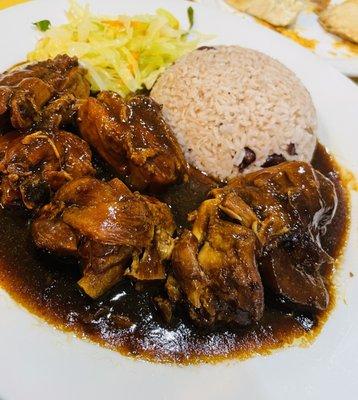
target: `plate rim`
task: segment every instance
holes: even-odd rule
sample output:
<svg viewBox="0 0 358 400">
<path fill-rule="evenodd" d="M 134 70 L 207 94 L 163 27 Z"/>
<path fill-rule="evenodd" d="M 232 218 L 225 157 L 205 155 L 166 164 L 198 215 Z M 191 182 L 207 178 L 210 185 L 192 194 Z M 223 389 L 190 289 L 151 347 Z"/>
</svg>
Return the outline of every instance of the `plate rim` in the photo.
<svg viewBox="0 0 358 400">
<path fill-rule="evenodd" d="M 227 398 L 234 398 L 232 390 L 237 390 L 236 394 L 243 390 L 238 388 L 235 381 L 235 375 L 227 371 L 239 370 L 247 380 L 248 382 L 252 382 L 252 374 L 258 369 L 259 371 L 263 369 L 257 365 L 257 358 L 246 361 L 241 364 L 249 365 L 245 369 L 245 373 L 242 368 L 236 366 L 241 363 L 232 362 L 220 364 L 214 367 L 209 365 L 190 367 L 185 367 L 186 371 L 192 371 L 188 374 L 182 372 L 182 367 L 172 366 L 164 366 L 164 367 L 160 364 L 149 364 L 149 368 L 147 363 L 138 362 L 127 358 L 121 357 L 116 357 L 108 350 L 100 348 L 95 350 L 93 344 L 87 344 L 80 339 L 66 338 L 62 337 L 59 339 L 57 335 L 54 334 L 52 327 L 47 328 L 43 326 L 42 320 L 39 327 L 36 322 L 37 321 L 32 320 L 29 324 L 35 324 L 35 330 L 40 337 L 45 341 L 48 340 L 43 335 L 42 331 L 46 331 L 51 338 L 50 342 L 55 341 L 55 342 L 59 341 L 61 344 L 61 352 L 68 353 L 63 344 L 70 340 L 70 347 L 73 346 L 77 347 L 81 350 L 77 354 L 80 358 L 87 359 L 88 355 L 87 352 L 93 353 L 89 358 L 93 360 L 100 360 L 104 357 L 108 358 L 114 366 L 113 368 L 119 371 L 124 367 L 127 371 L 128 375 L 133 382 L 135 382 L 135 375 L 139 372 L 145 372 L 153 375 L 153 373 L 157 377 L 161 374 L 166 374 L 171 375 L 167 372 L 168 368 L 176 371 L 178 375 L 172 378 L 174 382 L 180 382 L 183 384 L 188 377 L 197 374 L 200 376 L 200 381 L 201 385 L 205 381 L 206 373 L 214 379 L 217 373 L 222 372 L 227 373 L 230 379 L 225 381 L 228 385 L 228 389 L 223 388 L 219 384 L 219 389 L 225 391 L 223 392 L 227 394 Z M 332 67 L 325 65 L 323 61 L 319 60 L 317 64 L 312 57 L 310 63 L 314 62 L 318 66 L 324 65 L 324 70 L 326 71 L 330 70 L 331 72 L 327 75 L 331 75 L 334 73 L 341 86 L 345 87 L 347 89 L 342 89 L 343 92 L 352 92 L 353 87 L 357 92 L 355 95 L 351 94 L 350 96 L 354 97 L 358 102 L 358 91 L 353 82 L 352 82 L 337 71 Z M 0 12 L 0 22 L 3 15 L 9 18 L 18 13 L 26 13 L 31 4 L 31 8 L 36 7 L 40 7 L 36 5 L 39 4 L 39 5 L 49 3 L 49 1 L 43 0 L 35 0 L 35 1 L 28 3 L 18 5 L 6 10 Z M 282 37 L 278 33 L 267 30 L 273 33 L 285 41 L 286 40 L 292 45 L 296 46 L 300 49 L 301 53 L 297 52 L 299 54 L 305 54 L 301 52 L 307 52 L 311 58 L 311 56 L 315 57 L 317 56 L 312 55 L 308 50 L 301 48 L 297 45 L 293 43 L 288 39 Z M 293 352 L 284 350 L 273 356 L 269 356 L 277 360 L 282 360 L 282 362 L 286 360 L 286 355 Z M 166 0 L 166 4 L 176 4 L 183 9 L 183 6 L 178 5 L 185 2 L 182 0 Z M 202 9 L 206 8 L 205 6 L 189 2 L 185 3 L 194 7 L 198 9 Z M 36 317 L 29 316 L 27 312 L 22 312 L 25 314 L 23 316 L 27 324 L 31 319 Z M 272 365 L 272 361 L 268 361 L 263 357 L 258 358 L 264 364 L 268 366 Z M 306 358 L 300 351 L 300 349 L 296 349 L 298 359 L 303 360 Z M 286 387 L 278 397 L 279 399 L 282 393 L 285 394 L 291 393 L 292 387 Z M 257 392 L 254 392 L 260 396 L 256 398 L 263 398 L 264 393 L 257 388 Z M 208 382 L 208 388 L 212 389 L 214 394 L 219 392 L 215 392 L 216 389 Z M 144 388 L 137 388 L 137 393 L 145 394 L 145 390 L 141 390 Z M 0 310 L 3 305 L 5 301 L 0 295 Z M 3 377 L 5 375 L 0 374 L 0 383 L 5 384 Z M 110 381 L 113 388 L 117 387 L 115 381 Z M 94 371 L 87 369 L 86 371 L 88 376 Z M 164 3 L 164 1 L 158 1 L 151 1 L 151 3 Z M 106 0 L 107 3 L 114 3 L 116 0 Z M 20 393 L 21 392 L 16 392 L 13 399 L 20 398 L 16 393 Z M 208 398 L 215 398 L 209 392 L 208 394 Z M 164 388 L 168 389 L 171 387 L 165 384 Z M 127 3 L 131 0 L 124 0 L 123 3 Z M 307 349 L 308 353 L 312 353 L 312 348 L 311 350 Z M 151 390 L 153 390 L 153 382 L 151 382 Z M 9 381 L 11 384 L 11 379 L 15 379 L 10 376 Z M 36 387 L 31 389 L 36 393 Z M 182 392 L 185 392 L 185 387 L 182 387 Z M 16 321 L 13 320 L 14 326 L 16 326 Z M 64 333 L 60 333 L 60 335 L 69 335 Z M 64 1 L 62 0 L 57 3 L 64 3 Z M 8 306 L 12 309 L 13 306 L 8 304 Z M 314 388 L 310 388 L 310 390 L 314 392 Z M 358 171 L 358 169 L 354 168 L 353 167 L 354 171 Z M 0 367 L 0 372 L 4 372 L 2 370 L 0 365 Z M 267 29 L 262 27 L 258 27 L 261 29 Z M 16 390 L 20 391 L 20 388 L 16 388 Z M 0 330 L 0 339 L 1 337 L 1 329 Z M 60 387 L 59 394 L 62 390 Z M 142 0 L 142 4 L 146 2 Z M 225 15 L 225 19 L 229 17 Z M 52 357 L 55 353 L 51 353 Z M 74 390 L 78 394 L 78 390 Z M 324 331 L 319 336 L 323 335 Z M 14 386 L 16 381 L 13 381 Z M 246 397 L 249 398 L 255 398 L 253 397 Z M 92 3 L 95 0 L 91 0 Z M 214 373 L 210 372 L 214 370 Z M 65 371 L 63 371 L 63 372 L 65 376 Z M 48 378 L 50 375 L 48 372 Z M 227 393 L 226 390 L 230 390 Z M 271 398 L 270 396 L 265 398 Z M 21 314 L 16 314 L 17 316 Z M 116 359 L 121 358 L 121 360 Z M 149 383 L 146 381 L 147 385 Z M 0 392 L 0 397 L 2 394 Z M 358 386 L 355 387 L 358 389 Z M 32 377 L 35 375 L 31 375 Z M 299 387 L 297 390 L 299 391 Z M 357 126 L 358 128 L 358 121 Z M 111 354 L 107 353 L 110 352 Z M 1 27 L 0 30 L 1 33 Z M 0 326 L 1 327 L 1 321 Z"/>
</svg>

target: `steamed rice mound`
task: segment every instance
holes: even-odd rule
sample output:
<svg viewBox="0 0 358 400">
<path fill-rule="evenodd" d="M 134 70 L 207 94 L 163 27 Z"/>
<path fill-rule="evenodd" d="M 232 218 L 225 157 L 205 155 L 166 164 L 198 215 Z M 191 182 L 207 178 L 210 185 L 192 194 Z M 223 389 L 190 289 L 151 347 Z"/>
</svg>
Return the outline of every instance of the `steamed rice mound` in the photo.
<svg viewBox="0 0 358 400">
<path fill-rule="evenodd" d="M 261 168 L 271 155 L 281 155 L 287 160 L 311 161 L 316 143 L 316 114 L 310 95 L 294 73 L 277 61 L 259 52 L 237 46 L 216 46 L 218 47 L 199 49 L 190 53 L 178 61 L 164 72 L 153 87 L 151 95 L 157 102 L 163 105 L 163 114 L 173 130 L 186 155 L 187 161 L 206 173 L 221 179 L 232 178 L 242 172 L 246 173 Z M 246 166 L 248 158 L 243 162 L 245 155 L 249 155 L 250 164 Z"/>
</svg>

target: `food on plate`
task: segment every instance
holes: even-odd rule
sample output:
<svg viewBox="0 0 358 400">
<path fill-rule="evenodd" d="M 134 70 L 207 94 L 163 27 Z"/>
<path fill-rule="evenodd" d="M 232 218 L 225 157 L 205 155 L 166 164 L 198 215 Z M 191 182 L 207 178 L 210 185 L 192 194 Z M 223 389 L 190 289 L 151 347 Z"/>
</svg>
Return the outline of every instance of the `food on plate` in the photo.
<svg viewBox="0 0 358 400">
<path fill-rule="evenodd" d="M 321 13 L 319 17 L 319 21 L 326 30 L 343 38 L 349 40 L 353 42 L 358 43 L 358 0 L 347 0 L 340 4 L 330 6 L 326 10 Z"/>
<path fill-rule="evenodd" d="M 75 112 L 74 110 L 76 99 L 89 97 L 90 85 L 84 76 L 86 72 L 78 63 L 77 57 L 70 58 L 66 55 L 60 55 L 51 60 L 47 60 L 43 62 L 32 64 L 6 72 L 0 75 L 0 132 L 6 130 L 11 126 L 15 129 L 27 130 L 35 125 L 40 126 L 59 126 L 70 122 Z"/>
<path fill-rule="evenodd" d="M 163 105 L 163 115 L 171 127 L 184 151 L 187 160 L 196 167 L 212 176 L 222 179 L 232 178 L 243 172 L 250 172 L 266 166 L 274 165 L 275 160 L 291 160 L 311 161 L 316 144 L 316 113 L 310 95 L 294 73 L 277 61 L 259 52 L 237 46 L 218 46 L 199 49 L 185 56 L 162 74 L 151 91 L 151 95 L 159 104 Z"/>
<path fill-rule="evenodd" d="M 34 25 L 45 34 L 29 58 L 42 61 L 16 67 L 0 76 L 0 276 L 2 285 L 23 304 L 51 322 L 127 354 L 158 361 L 197 361 L 239 355 L 244 357 L 288 344 L 310 332 L 317 334 L 334 302 L 333 267 L 342 250 L 348 226 L 349 207 L 337 164 L 318 141 L 316 112 L 309 93 L 293 72 L 267 55 L 237 46 L 204 46 L 181 57 L 196 45 L 171 14 L 159 9 L 156 15 L 111 18 L 92 15 L 87 8 L 72 2 L 67 24 L 55 27 L 46 19 Z M 190 30 L 194 21 L 193 8 L 188 8 Z"/>
<path fill-rule="evenodd" d="M 146 14 L 130 17 L 125 15 L 114 17 L 96 16 L 91 13 L 88 6 L 81 6 L 75 1 L 70 1 L 70 7 L 67 13 L 67 23 L 59 26 L 50 26 L 46 31 L 41 33 L 42 38 L 38 43 L 34 51 L 28 54 L 29 61 L 43 60 L 53 57 L 60 53 L 65 53 L 71 56 L 78 56 L 81 62 L 87 69 L 90 82 L 93 90 L 112 90 L 124 95 L 144 88 L 150 89 L 159 75 L 170 65 L 183 55 L 195 49 L 200 39 L 200 35 L 188 36 L 188 31 L 181 28 L 178 20 L 169 11 L 162 9 L 158 9 L 155 14 Z"/>
<path fill-rule="evenodd" d="M 187 306 L 190 317 L 196 324 L 213 326 L 218 323 L 235 323 L 239 325 L 246 325 L 258 321 L 262 318 L 264 309 L 264 291 L 255 256 L 257 245 L 253 231 L 240 224 L 236 224 L 220 218 L 220 208 L 217 200 L 207 200 L 200 206 L 192 231 L 186 231 L 181 235 L 176 243 L 172 257 L 172 271 L 166 283 L 169 299 L 173 302 L 182 302 Z"/>
<path fill-rule="evenodd" d="M 51 195 L 65 183 L 73 179 L 88 175 L 94 175 L 95 171 L 91 162 L 92 154 L 87 143 L 72 133 L 61 131 L 54 132 L 38 131 L 26 134 L 13 131 L 0 136 L 0 206 L 24 205 L 27 209 L 34 210 L 50 200 Z"/>
<path fill-rule="evenodd" d="M 221 200 L 221 209 L 237 221 L 253 230 L 261 247 L 258 260 L 260 272 L 265 287 L 299 307 L 306 307 L 320 310 L 326 308 L 328 304 L 328 295 L 320 271 L 323 264 L 334 260 L 321 247 L 321 235 L 325 233 L 327 228 L 335 215 L 337 207 L 337 197 L 334 184 L 308 163 L 294 161 L 287 162 L 233 179 L 228 185 L 223 188 L 214 190 L 213 195 Z"/>
<path fill-rule="evenodd" d="M 92 298 L 97 298 L 118 282 L 125 274 L 139 280 L 165 280 L 165 268 L 163 261 L 170 257 L 173 244 L 172 236 L 176 228 L 169 207 L 154 198 L 133 193 L 117 178 L 106 183 L 91 177 L 85 177 L 70 182 L 61 187 L 50 204 L 43 207 L 32 225 L 32 230 L 35 244 L 39 247 L 61 255 L 74 255 L 82 260 L 83 276 L 78 282 L 80 287 Z"/>
<path fill-rule="evenodd" d="M 322 248 L 320 240 L 321 234 L 331 222 L 337 208 L 337 197 L 333 183 L 306 163 L 293 161 L 284 163 L 236 178 L 222 188 L 214 189 L 211 193 L 212 198 L 203 202 L 192 218 L 194 222 L 191 231 L 185 231 L 178 239 L 172 255 L 172 271 L 166 285 L 170 301 L 183 301 L 187 303 L 191 319 L 200 324 L 211 325 L 220 321 L 233 322 L 243 325 L 262 319 L 264 307 L 264 288 L 283 298 L 291 306 L 320 310 L 328 306 L 328 294 L 320 270 L 323 264 L 333 260 Z"/>
<path fill-rule="evenodd" d="M 266 21 L 275 26 L 286 26 L 294 23 L 298 15 L 304 8 L 304 3 L 299 0 L 226 0 L 228 3 L 240 11 L 245 12 Z"/>
<path fill-rule="evenodd" d="M 154 187 L 171 184 L 183 180 L 187 170 L 187 165 L 182 151 L 170 128 L 164 120 L 161 113 L 161 108 L 148 96 L 135 96 L 126 101 L 121 98 L 117 93 L 103 91 L 96 98 L 90 97 L 80 107 L 78 117 L 78 123 L 81 136 L 122 176 L 127 176 L 131 187 L 138 189 L 144 189 L 149 186 Z"/>
</svg>

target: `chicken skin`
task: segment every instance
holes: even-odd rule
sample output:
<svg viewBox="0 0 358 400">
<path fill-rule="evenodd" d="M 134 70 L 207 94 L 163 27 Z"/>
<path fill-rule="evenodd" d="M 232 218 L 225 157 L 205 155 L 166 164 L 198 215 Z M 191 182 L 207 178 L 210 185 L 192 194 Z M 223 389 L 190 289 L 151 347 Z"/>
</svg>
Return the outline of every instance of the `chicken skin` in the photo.
<svg viewBox="0 0 358 400">
<path fill-rule="evenodd" d="M 87 175 L 94 175 L 95 171 L 91 163 L 92 156 L 89 146 L 80 138 L 68 132 L 62 131 L 54 133 L 38 131 L 31 134 L 22 134 L 14 131 L 0 137 L 0 205 L 4 207 L 14 205 L 23 205 L 30 210 L 34 210 L 50 200 L 52 194 L 68 181 Z"/>
<path fill-rule="evenodd" d="M 193 225 L 191 231 L 185 231 L 177 241 L 172 254 L 172 268 L 166 284 L 169 300 L 173 303 L 185 304 L 193 321 L 201 325 L 211 326 L 217 322 L 234 323 L 246 325 L 262 318 L 264 307 L 264 287 L 294 309 L 322 310 L 327 307 L 329 298 L 321 273 L 322 264 L 333 261 L 322 248 L 320 238 L 336 212 L 337 198 L 333 183 L 306 163 L 293 161 L 284 163 L 236 178 L 225 187 L 212 190 L 210 199 L 203 202 L 197 211 L 192 214 Z"/>
<path fill-rule="evenodd" d="M 76 100 L 87 98 L 90 93 L 90 86 L 85 77 L 86 71 L 78 65 L 78 60 L 65 55 L 59 55 L 53 59 L 32 64 L 0 74 L 0 129 L 4 131 L 14 129 L 27 130 L 33 127 L 42 128 L 58 127 L 67 123 L 74 117 Z"/>
<path fill-rule="evenodd" d="M 199 217 L 195 220 L 192 232 L 186 231 L 180 238 L 176 244 L 172 256 L 172 266 L 173 274 L 166 284 L 171 301 L 179 301 L 178 293 L 182 293 L 187 302 L 190 317 L 199 325 L 211 325 L 222 322 L 229 323 L 233 322 L 242 325 L 247 325 L 262 318 L 264 307 L 264 296 L 262 283 L 258 270 L 255 257 L 256 245 L 256 238 L 251 230 L 237 224 L 222 220 L 219 216 L 219 209 L 216 200 L 208 200 L 198 209 L 198 214 L 205 213 L 205 222 Z"/>
<path fill-rule="evenodd" d="M 307 163 L 295 161 L 281 164 L 239 177 L 233 180 L 223 189 L 215 189 L 212 194 L 221 201 L 220 207 L 229 214 L 232 219 L 252 230 L 255 234 L 261 246 L 261 250 L 258 254 L 258 260 L 260 272 L 264 285 L 278 295 L 298 307 L 309 309 L 321 310 L 327 307 L 329 299 L 320 270 L 323 264 L 332 261 L 331 257 L 322 249 L 320 238 L 325 232 L 326 226 L 331 222 L 337 208 L 337 197 L 333 183 Z"/>
<path fill-rule="evenodd" d="M 65 184 L 56 194 L 52 202 L 42 208 L 38 217 L 33 223 L 32 228 L 35 244 L 40 248 L 62 255 L 70 255 L 80 258 L 84 274 L 78 284 L 91 298 L 97 298 L 107 291 L 125 275 L 137 280 L 164 280 L 166 276 L 164 261 L 170 258 L 173 246 L 172 236 L 176 228 L 169 207 L 153 198 L 133 193 L 118 179 L 114 179 L 109 182 L 103 182 L 91 177 L 85 177 Z"/>
<path fill-rule="evenodd" d="M 116 94 L 111 92 L 101 92 L 97 98 L 90 98 L 81 105 L 78 116 L 78 123 L 82 137 L 95 148 L 98 152 L 115 170 L 122 177 L 127 177 L 130 186 L 135 189 L 142 190 L 148 187 L 155 188 L 181 181 L 187 173 L 187 165 L 180 147 L 171 130 L 162 117 L 160 106 L 149 97 L 143 96 L 136 96 L 126 101 Z"/>
</svg>

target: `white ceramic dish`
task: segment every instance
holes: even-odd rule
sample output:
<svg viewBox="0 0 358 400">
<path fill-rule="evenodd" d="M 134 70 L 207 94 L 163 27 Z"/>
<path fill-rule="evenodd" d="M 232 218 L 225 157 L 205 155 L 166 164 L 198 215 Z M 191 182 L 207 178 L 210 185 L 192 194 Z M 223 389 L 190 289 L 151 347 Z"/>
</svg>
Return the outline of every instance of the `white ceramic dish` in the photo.
<svg viewBox="0 0 358 400">
<path fill-rule="evenodd" d="M 312 6 L 307 6 L 305 10 L 301 12 L 294 24 L 289 29 L 298 34 L 300 37 L 316 41 L 316 46 L 312 51 L 320 57 L 332 65 L 347 76 L 354 77 L 358 77 L 358 56 L 356 52 L 352 52 L 348 46 L 340 46 L 342 40 L 338 37 L 329 33 L 323 29 L 318 20 L 318 16 L 312 10 Z M 259 23 L 252 17 L 246 14 L 240 12 L 231 6 L 227 4 L 225 0 L 194 0 L 201 4 L 209 6 L 235 14 L 240 24 L 242 20 L 247 20 L 257 24 Z M 331 0 L 331 4 L 333 5 L 342 3 L 345 0 Z"/>
<path fill-rule="evenodd" d="M 155 364 L 133 360 L 61 332 L 57 331 L 15 304 L 5 292 L 0 290 L 0 400 L 12 400 L 133 399 L 157 400 L 162 399 L 253 399 L 257 400 L 304 399 L 356 399 L 358 392 L 358 273 L 356 269 L 358 258 L 358 195 L 352 194 L 352 227 L 344 261 L 337 278 L 339 289 L 338 304 L 317 340 L 309 348 L 293 347 L 278 351 L 267 357 L 258 356 L 244 362 L 232 361 L 215 365 L 204 365 L 185 367 Z M 215 43 L 238 44 L 260 50 L 280 60 L 297 73 L 311 93 L 319 115 L 319 136 L 342 164 L 357 173 L 358 125 L 358 91 L 355 85 L 334 69 L 321 61 L 314 55 L 274 32 L 269 31 L 258 25 L 243 21 L 238 25 L 236 17 L 180 0 L 140 0 L 135 2 L 130 0 L 87 0 L 94 11 L 106 14 L 151 12 L 158 7 L 166 7 L 186 23 L 186 9 L 191 4 L 195 9 L 196 28 L 203 32 L 216 34 Z M 41 0 L 0 12 L 0 71 L 23 59 L 26 52 L 32 48 L 36 40 L 36 33 L 31 26 L 32 22 L 46 18 L 57 24 L 64 20 L 63 12 L 68 6 L 64 0 Z M 349 278 L 349 272 L 353 272 L 355 277 Z"/>
</svg>

